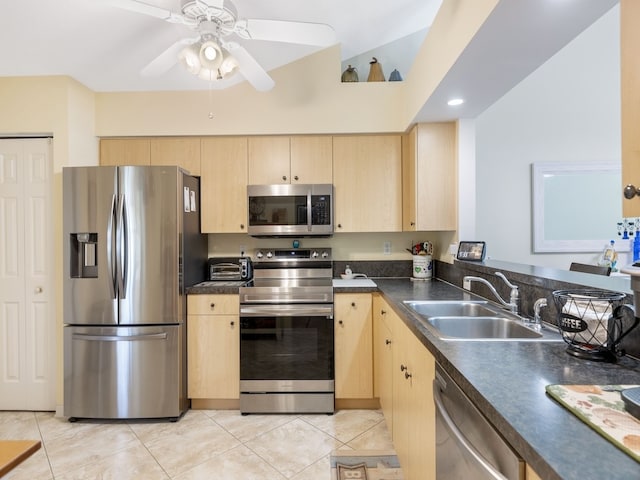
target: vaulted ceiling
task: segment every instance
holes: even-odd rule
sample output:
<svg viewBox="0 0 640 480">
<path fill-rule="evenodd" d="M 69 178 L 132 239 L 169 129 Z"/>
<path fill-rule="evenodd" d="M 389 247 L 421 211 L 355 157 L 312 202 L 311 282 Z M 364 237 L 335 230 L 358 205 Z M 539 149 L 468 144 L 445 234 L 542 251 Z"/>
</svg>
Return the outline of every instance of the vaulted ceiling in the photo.
<svg viewBox="0 0 640 480">
<path fill-rule="evenodd" d="M 11 0 L 0 5 L 0 76 L 69 75 L 96 92 L 192 90 L 207 90 L 209 84 L 189 74 L 179 64 L 157 77 L 140 76 L 140 70 L 177 40 L 194 35 L 193 31 L 183 25 L 169 23 L 157 18 L 115 7 L 120 0 Z M 476 116 L 517 84 L 616 4 L 619 0 L 499 0 L 496 7 L 425 105 L 416 120 L 425 121 Z M 326 23 L 334 28 L 343 60 L 399 40 L 429 27 L 442 0 L 325 0 L 321 2 L 303 2 L 296 0 L 233 0 L 239 17 Z M 267 71 L 314 53 L 319 47 L 255 40 L 234 39 L 245 47 Z M 149 4 L 180 12 L 180 0 L 143 0 Z M 446 109 L 446 99 L 452 96 L 463 96 L 467 102 L 454 112 Z M 457 3 L 477 0 L 443 0 Z"/>
</svg>

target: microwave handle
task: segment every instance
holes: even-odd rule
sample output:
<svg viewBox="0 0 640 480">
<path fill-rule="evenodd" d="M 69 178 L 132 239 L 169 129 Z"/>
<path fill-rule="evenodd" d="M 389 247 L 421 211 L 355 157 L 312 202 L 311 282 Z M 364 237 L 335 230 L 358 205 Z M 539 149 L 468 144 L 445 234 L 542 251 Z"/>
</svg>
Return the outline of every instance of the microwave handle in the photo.
<svg viewBox="0 0 640 480">
<path fill-rule="evenodd" d="M 310 188 L 307 192 L 307 228 L 310 233 L 312 230 L 312 193 Z"/>
</svg>

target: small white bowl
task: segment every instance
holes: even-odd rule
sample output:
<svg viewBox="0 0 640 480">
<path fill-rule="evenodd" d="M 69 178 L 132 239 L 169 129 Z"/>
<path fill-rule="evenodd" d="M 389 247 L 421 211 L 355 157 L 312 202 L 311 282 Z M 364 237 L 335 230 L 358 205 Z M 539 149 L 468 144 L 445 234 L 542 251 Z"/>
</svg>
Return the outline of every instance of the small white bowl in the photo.
<svg viewBox="0 0 640 480">
<path fill-rule="evenodd" d="M 351 279 L 355 278 L 355 274 L 341 274 L 341 278 L 344 279 Z"/>
</svg>

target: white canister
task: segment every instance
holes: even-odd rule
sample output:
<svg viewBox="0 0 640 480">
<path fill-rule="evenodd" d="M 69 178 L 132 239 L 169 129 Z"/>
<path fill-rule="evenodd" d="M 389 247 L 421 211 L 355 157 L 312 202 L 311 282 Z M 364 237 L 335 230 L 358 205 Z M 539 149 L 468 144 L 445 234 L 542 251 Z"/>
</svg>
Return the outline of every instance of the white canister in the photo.
<svg viewBox="0 0 640 480">
<path fill-rule="evenodd" d="M 433 269 L 432 255 L 413 255 L 413 277 L 423 279 L 432 277 Z"/>
</svg>

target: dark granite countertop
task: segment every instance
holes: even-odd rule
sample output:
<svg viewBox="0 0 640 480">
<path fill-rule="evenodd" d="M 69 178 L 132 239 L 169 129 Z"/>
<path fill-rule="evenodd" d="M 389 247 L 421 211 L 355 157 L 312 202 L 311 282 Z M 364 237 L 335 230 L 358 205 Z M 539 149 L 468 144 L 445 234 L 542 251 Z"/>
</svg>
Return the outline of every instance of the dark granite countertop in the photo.
<svg viewBox="0 0 640 480">
<path fill-rule="evenodd" d="M 186 288 L 186 295 L 203 294 L 238 294 L 240 286 L 244 285 L 249 282 L 241 281 L 206 281 Z"/>
<path fill-rule="evenodd" d="M 565 342 L 524 342 L 512 341 L 500 342 L 444 341 L 437 338 L 418 321 L 414 313 L 403 304 L 403 300 L 458 300 L 468 298 L 469 293 L 442 281 L 414 282 L 409 279 L 373 279 L 388 302 L 458 384 L 519 454 L 543 479 L 581 480 L 585 478 L 640 479 L 640 464 L 621 451 L 545 394 L 545 386 L 549 384 L 640 384 L 640 363 L 629 357 L 622 358 L 618 364 L 609 364 L 578 359 L 567 354 Z"/>
</svg>

